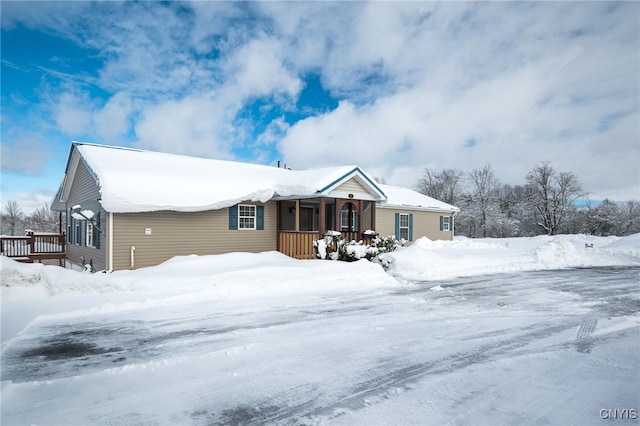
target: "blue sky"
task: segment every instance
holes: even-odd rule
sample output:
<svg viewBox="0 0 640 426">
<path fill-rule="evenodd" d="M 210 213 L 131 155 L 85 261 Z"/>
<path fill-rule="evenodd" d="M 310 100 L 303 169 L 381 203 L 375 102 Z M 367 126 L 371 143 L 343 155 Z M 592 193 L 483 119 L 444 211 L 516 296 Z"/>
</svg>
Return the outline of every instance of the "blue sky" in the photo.
<svg viewBox="0 0 640 426">
<path fill-rule="evenodd" d="M 1 139 L 2 166 L 1 203 L 13 198 L 27 211 L 49 202 L 60 184 L 71 141 L 78 140 L 224 159 L 232 159 L 274 165 L 279 160 L 296 169 L 353 163 L 393 184 L 414 186 L 424 168 L 470 170 L 491 164 L 502 183 L 521 184 L 534 165 L 547 160 L 558 170 L 575 172 L 592 199 L 640 199 L 640 2 L 458 2 L 442 3 L 420 2 L 57 2 L 1 1 L 2 106 Z"/>
</svg>

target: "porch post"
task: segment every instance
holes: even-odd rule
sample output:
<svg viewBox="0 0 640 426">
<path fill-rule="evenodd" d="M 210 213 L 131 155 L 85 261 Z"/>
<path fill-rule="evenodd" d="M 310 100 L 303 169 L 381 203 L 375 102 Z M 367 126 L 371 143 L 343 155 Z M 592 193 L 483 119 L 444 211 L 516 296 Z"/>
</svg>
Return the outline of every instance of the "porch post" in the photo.
<svg viewBox="0 0 640 426">
<path fill-rule="evenodd" d="M 296 232 L 300 232 L 300 201 L 298 198 L 295 202 L 295 230 Z"/>
<path fill-rule="evenodd" d="M 320 238 L 321 237 L 325 234 L 326 234 L 326 218 L 325 199 L 324 197 L 320 197 L 319 202 L 319 212 L 318 219 L 319 223 L 318 230 L 320 234 Z"/>
<path fill-rule="evenodd" d="M 281 201 L 276 201 L 276 250 L 281 251 L 280 242 L 281 219 L 281 212 L 280 214 L 281 206 Z"/>
<path fill-rule="evenodd" d="M 371 212 L 371 230 L 376 231 L 376 201 L 372 201 Z"/>
</svg>

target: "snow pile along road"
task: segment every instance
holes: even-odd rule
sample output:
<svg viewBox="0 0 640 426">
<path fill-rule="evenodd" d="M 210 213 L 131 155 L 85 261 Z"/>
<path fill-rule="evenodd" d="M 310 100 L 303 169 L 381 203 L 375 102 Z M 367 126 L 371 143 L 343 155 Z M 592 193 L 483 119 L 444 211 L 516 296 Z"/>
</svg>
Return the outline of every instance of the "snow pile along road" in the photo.
<svg viewBox="0 0 640 426">
<path fill-rule="evenodd" d="M 377 264 L 364 260 L 352 263 L 323 261 L 303 261 L 290 258 L 278 252 L 234 253 L 206 256 L 178 256 L 157 266 L 131 271 L 118 271 L 107 274 L 82 272 L 39 264 L 22 264 L 0 255 L 0 272 L 2 296 L 2 342 L 6 341 L 39 315 L 89 309 L 107 311 L 158 304 L 229 300 L 252 298 L 275 299 L 300 295 L 322 296 L 327 294 L 338 295 L 361 291 L 374 292 L 379 289 L 397 288 L 400 284 Z"/>
<path fill-rule="evenodd" d="M 397 251 L 379 256 L 378 261 L 395 277 L 411 280 L 438 280 L 469 276 L 499 273 L 584 267 L 634 265 L 640 265 L 640 233 L 625 237 L 598 237 L 583 235 L 538 236 L 527 238 L 483 239 L 470 239 L 463 237 L 457 237 L 452 241 L 432 241 L 424 237 L 419 239 L 410 246 Z"/>
</svg>

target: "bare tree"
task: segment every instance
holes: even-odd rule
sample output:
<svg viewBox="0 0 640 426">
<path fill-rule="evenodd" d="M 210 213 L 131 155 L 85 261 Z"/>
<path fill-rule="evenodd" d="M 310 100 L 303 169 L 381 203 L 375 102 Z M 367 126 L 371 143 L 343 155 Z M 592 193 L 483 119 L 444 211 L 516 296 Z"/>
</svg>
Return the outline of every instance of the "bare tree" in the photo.
<svg viewBox="0 0 640 426">
<path fill-rule="evenodd" d="M 57 212 L 52 212 L 47 205 L 43 205 L 43 206 L 35 210 L 32 214 L 28 216 L 26 220 L 28 227 L 35 231 L 44 232 L 56 232 L 59 228 L 58 220 L 59 220 Z"/>
<path fill-rule="evenodd" d="M 468 173 L 468 178 L 470 185 L 471 193 L 469 194 L 472 201 L 477 207 L 479 225 L 482 230 L 482 236 L 487 238 L 488 217 L 492 211 L 495 217 L 498 209 L 496 197 L 499 186 L 499 181 L 495 178 L 495 174 L 491 165 L 486 165 L 481 169 L 475 169 Z"/>
<path fill-rule="evenodd" d="M 455 206 L 460 200 L 462 189 L 462 172 L 452 169 L 445 169 L 439 173 L 431 169 L 425 169 L 422 176 L 417 183 L 417 190 L 426 195 L 444 202 Z"/>
<path fill-rule="evenodd" d="M 543 162 L 532 170 L 527 176 L 527 180 L 529 188 L 529 199 L 533 207 L 538 220 L 537 224 L 549 235 L 555 235 L 563 219 L 572 206 L 575 200 L 585 195 L 582 191 L 581 186 L 577 178 L 573 173 L 567 172 L 556 172 L 554 168 L 547 162 Z"/>
<path fill-rule="evenodd" d="M 640 232 L 640 201 L 636 200 L 629 200 L 623 208 L 621 208 L 621 221 L 622 225 L 620 230 L 619 235 L 627 235 L 635 233 Z"/>
<path fill-rule="evenodd" d="M 24 214 L 17 202 L 13 200 L 8 200 L 5 206 L 5 209 L 1 216 L 2 220 L 2 233 L 6 232 L 10 235 L 16 235 L 16 231 L 24 221 Z"/>
</svg>

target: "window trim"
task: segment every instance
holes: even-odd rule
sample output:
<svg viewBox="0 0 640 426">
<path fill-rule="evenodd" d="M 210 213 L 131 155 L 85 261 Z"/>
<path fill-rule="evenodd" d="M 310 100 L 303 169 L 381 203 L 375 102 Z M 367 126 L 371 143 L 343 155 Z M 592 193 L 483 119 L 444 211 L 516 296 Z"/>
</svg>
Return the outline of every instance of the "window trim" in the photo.
<svg viewBox="0 0 640 426">
<path fill-rule="evenodd" d="M 90 221 L 86 221 L 85 246 L 86 245 L 87 247 L 91 247 L 95 248 L 94 224 Z"/>
<path fill-rule="evenodd" d="M 341 215 L 340 216 L 340 227 L 341 231 L 346 232 L 350 229 L 349 225 L 344 225 L 344 220 L 348 221 L 348 209 L 344 209 L 340 211 Z M 358 213 L 355 209 L 352 210 L 351 227 L 355 230 L 357 230 L 356 225 L 356 220 Z"/>
<path fill-rule="evenodd" d="M 443 216 L 443 232 L 450 232 L 451 230 L 451 217 L 449 216 Z"/>
<path fill-rule="evenodd" d="M 399 213 L 398 220 L 398 228 L 399 232 L 398 239 L 403 239 L 402 234 L 402 230 L 406 228 L 406 236 L 405 240 L 408 241 L 410 240 L 410 214 L 406 213 Z M 406 226 L 402 226 L 402 216 L 406 217 Z"/>
<path fill-rule="evenodd" d="M 257 230 L 257 205 L 249 204 L 238 204 L 237 214 L 238 218 L 237 227 L 238 230 Z M 253 219 L 253 227 L 249 227 L 241 226 L 242 219 L 250 218 Z M 253 215 L 246 215 L 241 214 L 242 207 L 250 207 L 253 211 Z"/>
</svg>

